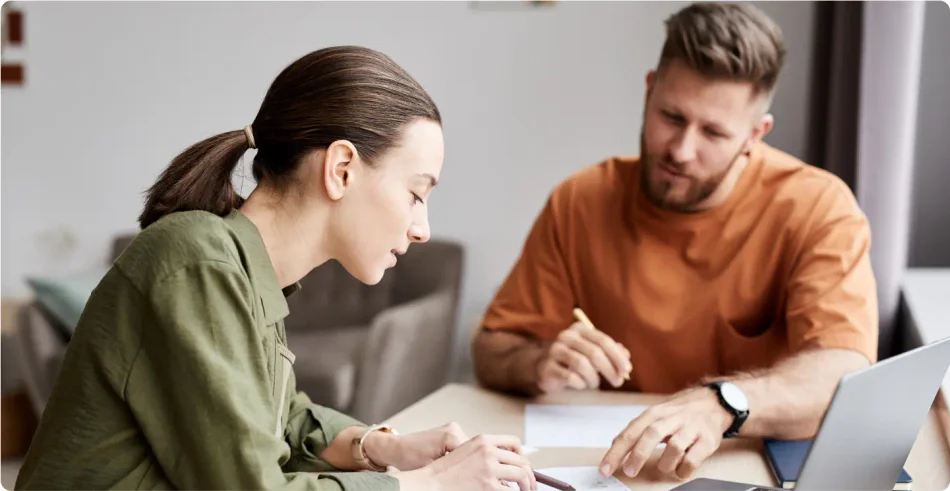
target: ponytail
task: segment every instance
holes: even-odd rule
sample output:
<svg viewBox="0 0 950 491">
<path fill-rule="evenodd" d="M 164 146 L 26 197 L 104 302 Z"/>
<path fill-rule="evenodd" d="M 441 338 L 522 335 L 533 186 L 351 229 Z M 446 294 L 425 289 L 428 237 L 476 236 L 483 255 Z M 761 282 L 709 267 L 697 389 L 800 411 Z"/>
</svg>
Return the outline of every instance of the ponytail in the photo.
<svg viewBox="0 0 950 491">
<path fill-rule="evenodd" d="M 357 46 L 337 46 L 314 51 L 296 60 L 279 74 L 269 88 L 251 126 L 212 137 L 190 147 L 177 156 L 147 192 L 146 204 L 138 220 L 143 229 L 168 214 L 179 211 L 202 210 L 223 216 L 242 205 L 244 200 L 233 188 L 231 174 L 242 156 L 249 148 L 258 148 L 251 172 L 258 183 L 266 182 L 282 191 L 295 184 L 294 174 L 305 156 L 316 149 L 327 149 L 334 141 L 348 140 L 356 147 L 364 163 L 372 167 L 387 150 L 399 145 L 405 125 L 419 119 L 441 123 L 441 116 L 435 104 L 419 83 L 389 57 L 375 50 Z"/>
<path fill-rule="evenodd" d="M 142 229 L 168 214 L 179 211 L 202 210 L 224 216 L 234 208 L 240 207 L 244 200 L 234 189 L 231 179 L 232 172 L 246 151 L 252 147 L 253 138 L 247 129 L 243 131 L 239 130 L 216 135 L 193 145 L 182 152 L 175 158 L 146 193 L 146 203 L 142 212 L 138 219 Z"/>
</svg>

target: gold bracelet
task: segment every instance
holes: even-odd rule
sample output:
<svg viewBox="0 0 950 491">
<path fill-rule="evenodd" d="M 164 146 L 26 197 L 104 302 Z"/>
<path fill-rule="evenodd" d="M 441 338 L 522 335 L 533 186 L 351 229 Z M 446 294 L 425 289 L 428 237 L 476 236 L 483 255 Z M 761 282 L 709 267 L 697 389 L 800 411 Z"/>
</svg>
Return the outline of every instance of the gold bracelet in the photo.
<svg viewBox="0 0 950 491">
<path fill-rule="evenodd" d="M 397 435 L 399 434 L 388 425 L 374 425 L 364 429 L 352 439 L 352 451 L 354 460 L 362 466 L 374 471 L 385 472 L 387 468 L 376 464 L 369 458 L 365 451 L 364 444 L 366 438 L 372 431 L 380 431 Z"/>
</svg>

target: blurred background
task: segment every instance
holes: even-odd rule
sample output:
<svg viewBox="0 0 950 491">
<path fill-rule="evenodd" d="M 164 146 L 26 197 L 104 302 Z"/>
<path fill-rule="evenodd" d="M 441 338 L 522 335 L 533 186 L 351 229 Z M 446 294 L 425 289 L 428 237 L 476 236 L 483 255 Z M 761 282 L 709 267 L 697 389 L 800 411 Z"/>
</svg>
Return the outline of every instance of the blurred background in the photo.
<svg viewBox="0 0 950 491">
<path fill-rule="evenodd" d="M 576 170 L 611 155 L 637 153 L 646 73 L 656 63 L 664 36 L 663 20 L 687 4 L 682 2 L 74 2 L 13 2 L 3 4 L 2 154 L 2 264 L 3 484 L 9 488 L 72 328 L 89 290 L 136 228 L 144 192 L 173 157 L 192 142 L 251 123 L 270 83 L 280 70 L 304 53 L 330 45 L 357 44 L 380 50 L 398 62 L 429 91 L 443 114 L 446 154 L 440 184 L 429 202 L 433 247 L 414 246 L 413 259 L 376 288 L 355 285 L 331 263 L 313 274 L 307 296 L 293 300 L 288 324 L 299 379 L 315 400 L 368 419 L 383 419 L 447 382 L 472 382 L 467 344 L 483 310 L 514 261 L 534 218 L 554 184 Z M 950 266 L 950 63 L 950 9 L 946 2 L 755 2 L 783 28 L 789 53 L 772 110 L 777 122 L 766 142 L 844 177 L 873 221 L 875 270 L 881 283 L 883 357 L 950 326 L 909 329 L 902 287 L 909 272 L 941 273 Z M 935 309 L 950 289 L 945 275 L 940 287 L 921 288 Z M 239 172 L 234 182 L 245 195 L 254 185 Z M 395 387 L 388 373 L 405 374 Z"/>
</svg>

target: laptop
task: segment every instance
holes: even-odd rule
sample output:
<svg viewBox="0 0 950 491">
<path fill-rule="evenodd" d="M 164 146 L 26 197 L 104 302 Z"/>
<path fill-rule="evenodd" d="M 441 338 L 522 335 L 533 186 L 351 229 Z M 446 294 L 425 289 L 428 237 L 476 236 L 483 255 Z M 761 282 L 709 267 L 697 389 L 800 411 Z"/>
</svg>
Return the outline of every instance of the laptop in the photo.
<svg viewBox="0 0 950 491">
<path fill-rule="evenodd" d="M 892 491 L 950 365 L 950 337 L 892 357 L 843 376 L 838 385 L 804 461 L 795 487 L 795 491 L 832 490 L 861 490 Z M 706 478 L 697 478 L 672 489 L 679 491 L 769 491 L 782 489 Z"/>
</svg>

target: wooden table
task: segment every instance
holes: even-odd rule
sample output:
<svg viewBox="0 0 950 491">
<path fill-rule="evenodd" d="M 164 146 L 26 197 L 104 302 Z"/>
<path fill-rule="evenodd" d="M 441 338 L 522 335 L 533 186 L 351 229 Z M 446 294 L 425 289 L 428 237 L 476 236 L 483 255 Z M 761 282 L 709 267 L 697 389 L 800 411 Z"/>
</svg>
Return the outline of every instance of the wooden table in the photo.
<svg viewBox="0 0 950 491">
<path fill-rule="evenodd" d="M 950 291 L 950 268 L 909 268 L 904 274 L 902 283 L 903 309 L 902 315 L 905 320 L 904 339 L 905 349 L 912 349 L 925 344 L 930 344 L 950 336 L 950 305 L 947 301 L 947 291 Z M 945 406 L 950 406 L 950 371 L 944 378 L 941 392 Z"/>
<path fill-rule="evenodd" d="M 642 394 L 593 391 L 571 392 L 543 396 L 532 400 L 505 396 L 471 385 L 450 384 L 386 421 L 403 433 L 423 430 L 453 421 L 458 422 L 469 437 L 479 434 L 512 434 L 523 438 L 524 432 L 523 410 L 526 403 L 576 404 L 653 404 L 663 400 L 664 396 Z M 923 426 L 905 467 L 914 478 L 914 491 L 942 491 L 950 485 L 950 426 L 947 410 L 939 397 Z M 761 450 L 761 441 L 752 439 L 726 440 L 718 451 L 704 462 L 694 477 L 710 477 L 772 486 L 776 484 Z M 543 448 L 528 457 L 535 468 L 555 466 L 598 466 L 606 449 L 571 448 Z M 633 490 L 668 490 L 682 482 L 663 477 L 654 469 L 663 449 L 658 449 L 637 478 L 631 479 L 618 472 L 617 477 Z"/>
</svg>

